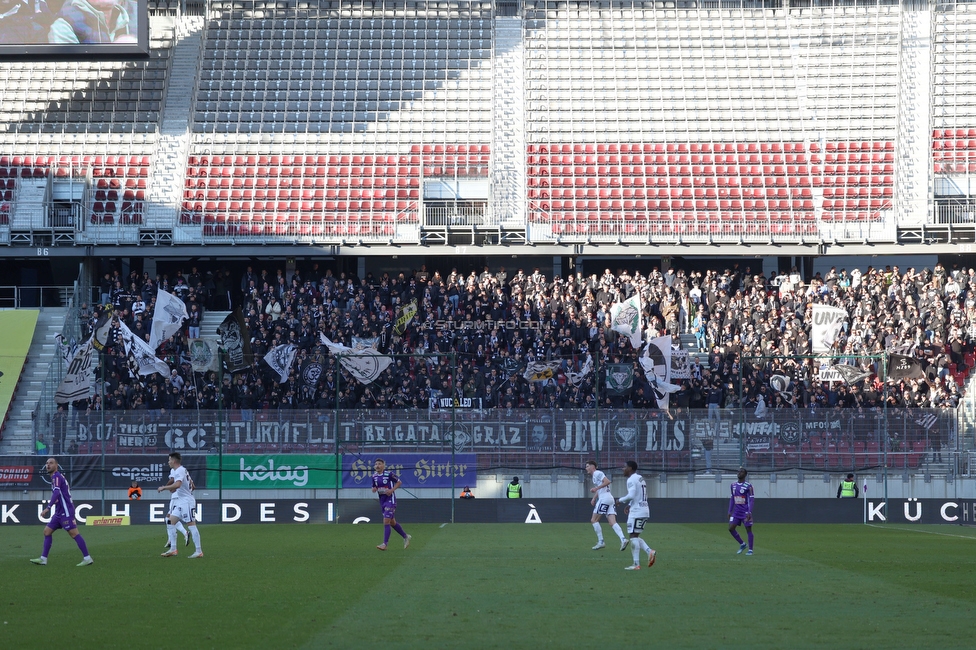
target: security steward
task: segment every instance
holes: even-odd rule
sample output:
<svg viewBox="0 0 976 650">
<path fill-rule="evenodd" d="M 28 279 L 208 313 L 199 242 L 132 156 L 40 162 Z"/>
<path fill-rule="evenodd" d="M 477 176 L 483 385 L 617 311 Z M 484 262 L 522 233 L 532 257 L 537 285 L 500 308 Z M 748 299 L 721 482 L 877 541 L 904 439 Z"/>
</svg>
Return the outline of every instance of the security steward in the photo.
<svg viewBox="0 0 976 650">
<path fill-rule="evenodd" d="M 508 486 L 507 491 L 507 498 L 522 498 L 522 487 L 519 483 L 519 479 L 516 475 Z"/>
<path fill-rule="evenodd" d="M 838 488 L 837 494 L 837 498 L 858 498 L 859 492 L 853 473 L 849 473 L 844 481 L 841 482 Z"/>
</svg>

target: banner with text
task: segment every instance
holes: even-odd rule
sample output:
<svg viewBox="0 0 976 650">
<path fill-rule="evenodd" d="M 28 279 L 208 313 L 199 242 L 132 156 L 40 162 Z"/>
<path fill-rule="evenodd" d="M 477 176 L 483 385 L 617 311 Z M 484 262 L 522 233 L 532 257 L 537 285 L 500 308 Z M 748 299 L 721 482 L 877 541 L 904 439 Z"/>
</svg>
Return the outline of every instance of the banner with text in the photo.
<svg viewBox="0 0 976 650">
<path fill-rule="evenodd" d="M 104 455 L 104 472 L 102 456 L 90 455 L 58 456 L 61 471 L 72 489 L 100 489 L 103 483 L 102 478 L 104 474 L 104 486 L 108 489 L 127 489 L 133 480 L 137 481 L 144 487 L 154 487 L 168 482 L 169 470 L 167 454 L 148 455 Z M 1 456 L 0 461 L 0 490 L 11 489 L 48 489 L 50 485 L 49 477 L 42 467 L 47 456 Z M 187 469 L 197 488 L 206 487 L 205 461 L 203 456 L 183 455 L 183 464 Z"/>
<path fill-rule="evenodd" d="M 337 467 L 335 455 L 311 455 L 291 454 L 269 455 L 242 455 L 230 454 L 223 457 L 222 471 L 223 475 L 221 484 L 221 460 L 219 456 L 207 456 L 207 484 L 214 488 L 220 484 L 225 489 L 335 489 L 337 484 Z"/>
<path fill-rule="evenodd" d="M 970 498 L 866 499 L 809 498 L 805 499 L 765 498 L 756 502 L 763 523 L 860 524 L 865 517 L 869 523 L 971 525 L 976 523 L 976 501 Z M 202 524 L 240 524 L 317 523 L 378 524 L 383 520 L 377 499 L 252 499 L 198 500 L 194 518 Z M 582 521 L 592 510 L 588 499 L 494 499 L 454 500 L 454 518 L 457 523 L 520 523 L 531 524 L 568 523 Z M 710 523 L 721 520 L 727 509 L 728 498 L 662 498 L 651 501 L 655 523 Z M 92 516 L 129 516 L 132 525 L 160 524 L 164 521 L 169 499 L 152 498 L 139 501 L 108 501 L 102 514 L 98 500 L 75 500 L 76 518 L 81 526 Z M 398 499 L 398 513 L 409 523 L 443 523 L 451 520 L 451 499 Z M 34 501 L 0 500 L 0 527 L 22 525 L 40 526 L 50 520 L 40 517 L 46 504 Z"/>
<path fill-rule="evenodd" d="M 453 486 L 473 485 L 476 481 L 477 454 L 455 454 L 452 461 L 452 455 L 448 453 L 430 454 L 376 454 L 346 454 L 342 456 L 342 488 L 371 488 L 371 477 L 373 473 L 373 464 L 377 458 L 383 458 L 387 469 L 394 472 L 401 480 L 404 488 L 451 488 L 453 475 Z"/>
</svg>

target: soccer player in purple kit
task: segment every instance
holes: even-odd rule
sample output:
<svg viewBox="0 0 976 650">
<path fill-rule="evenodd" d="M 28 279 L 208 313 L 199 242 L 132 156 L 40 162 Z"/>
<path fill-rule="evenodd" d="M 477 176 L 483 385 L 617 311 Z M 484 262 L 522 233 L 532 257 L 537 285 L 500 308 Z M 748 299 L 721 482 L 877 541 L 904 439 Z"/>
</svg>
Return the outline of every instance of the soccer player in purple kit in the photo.
<svg viewBox="0 0 976 650">
<path fill-rule="evenodd" d="M 401 487 L 402 483 L 394 472 L 385 470 L 385 460 L 377 458 L 374 462 L 374 473 L 372 477 L 372 492 L 378 493 L 383 516 L 384 530 L 384 542 L 376 548 L 385 552 L 389 541 L 391 526 L 404 540 L 404 550 L 409 546 L 412 536 L 407 534 L 397 522 L 395 517 L 396 505 L 395 491 Z"/>
<path fill-rule="evenodd" d="M 753 486 L 745 480 L 748 472 L 745 468 L 740 468 L 737 475 L 737 482 L 731 485 L 731 493 L 729 505 L 729 532 L 740 545 L 737 554 L 741 554 L 747 548 L 747 544 L 743 541 L 736 529 L 740 525 L 744 525 L 747 533 L 748 543 L 747 555 L 753 555 L 753 546 L 754 538 L 752 530 L 753 522 L 752 510 L 754 501 L 754 493 Z"/>
<path fill-rule="evenodd" d="M 51 518 L 44 529 L 44 544 L 41 556 L 30 560 L 30 562 L 39 565 L 46 565 L 49 553 L 53 542 L 52 535 L 55 530 L 62 528 L 74 539 L 83 555 L 83 560 L 76 566 L 85 566 L 93 564 L 93 560 L 89 554 L 85 541 L 78 531 L 75 519 L 75 509 L 72 502 L 68 483 L 59 470 L 58 463 L 55 458 L 48 458 L 45 464 L 45 469 L 51 478 L 52 496 L 50 503 L 41 513 L 41 517 L 46 517 L 51 511 Z"/>
</svg>

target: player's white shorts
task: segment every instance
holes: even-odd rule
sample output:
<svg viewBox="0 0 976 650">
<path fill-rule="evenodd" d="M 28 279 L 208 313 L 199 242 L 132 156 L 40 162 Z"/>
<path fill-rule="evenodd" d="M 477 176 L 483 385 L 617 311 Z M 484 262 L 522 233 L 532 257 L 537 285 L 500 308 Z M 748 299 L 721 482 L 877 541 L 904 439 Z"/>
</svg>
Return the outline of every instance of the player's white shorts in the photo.
<svg viewBox="0 0 976 650">
<path fill-rule="evenodd" d="M 602 516 L 616 516 L 616 513 L 614 501 L 612 497 L 607 497 L 606 499 L 602 498 L 597 501 L 594 508 L 593 513 L 594 514 Z"/>
<path fill-rule="evenodd" d="M 641 534 L 648 520 L 648 517 L 642 516 L 635 516 L 631 513 L 628 517 L 627 526 L 627 532 L 630 534 Z"/>
<path fill-rule="evenodd" d="M 178 518 L 178 520 L 184 523 L 188 523 L 193 520 L 193 512 L 195 508 L 195 499 L 188 500 L 186 499 L 173 499 L 170 503 L 170 509 L 169 514 Z"/>
</svg>

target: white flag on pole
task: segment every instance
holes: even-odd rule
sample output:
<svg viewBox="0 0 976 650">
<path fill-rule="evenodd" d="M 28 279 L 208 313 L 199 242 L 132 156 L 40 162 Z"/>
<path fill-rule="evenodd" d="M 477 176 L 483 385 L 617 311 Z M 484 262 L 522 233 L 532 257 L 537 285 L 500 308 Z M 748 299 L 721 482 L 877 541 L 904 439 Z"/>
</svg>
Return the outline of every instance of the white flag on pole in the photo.
<svg viewBox="0 0 976 650">
<path fill-rule="evenodd" d="M 179 298 L 163 290 L 158 290 L 155 308 L 153 315 L 149 345 L 155 351 L 163 341 L 167 340 L 180 330 L 183 321 L 189 317 L 186 306 Z"/>
<path fill-rule="evenodd" d="M 639 361 L 645 372 L 646 377 L 653 391 L 659 407 L 664 410 L 668 410 L 670 394 L 679 390 L 680 386 L 671 383 L 671 335 L 652 339 L 648 343 Z"/>
<path fill-rule="evenodd" d="M 594 364 L 591 356 L 587 355 L 586 360 L 579 372 L 568 371 L 566 374 L 567 379 L 570 385 L 577 385 L 583 382 L 585 378 L 593 369 Z"/>
<path fill-rule="evenodd" d="M 845 309 L 822 304 L 813 304 L 812 309 L 812 316 L 813 320 L 811 332 L 812 336 L 812 350 L 814 354 L 826 353 L 831 350 L 842 327 L 849 317 Z"/>
<path fill-rule="evenodd" d="M 640 349 L 642 332 L 641 327 L 641 299 L 639 293 L 626 300 L 611 307 L 611 329 L 628 337 L 634 349 Z"/>
<path fill-rule="evenodd" d="M 279 376 L 279 383 L 283 383 L 287 382 L 289 375 L 297 353 L 297 346 L 290 344 L 286 344 L 274 347 L 265 354 L 264 360 Z"/>
<path fill-rule="evenodd" d="M 357 350 L 341 344 L 333 342 L 320 332 L 320 340 L 333 354 L 339 357 L 341 365 L 357 379 L 362 384 L 371 384 L 393 362 L 392 358 L 381 354 L 377 351 L 369 347 Z"/>
<path fill-rule="evenodd" d="M 164 378 L 170 376 L 170 368 L 166 363 L 156 357 L 154 348 L 148 343 L 137 336 L 128 328 L 124 321 L 120 320 L 120 331 L 126 354 L 132 355 L 138 367 L 138 372 L 140 376 L 150 375 L 154 373 L 160 373 Z"/>
</svg>

